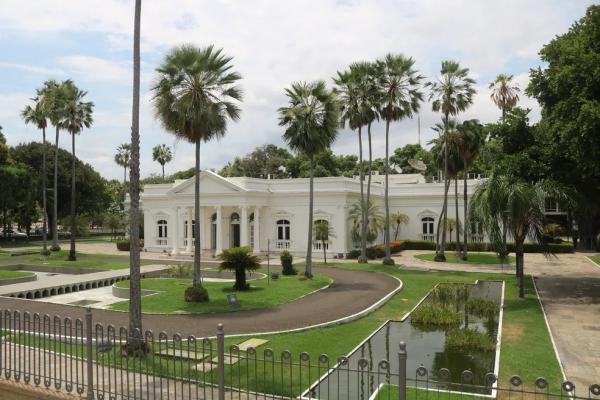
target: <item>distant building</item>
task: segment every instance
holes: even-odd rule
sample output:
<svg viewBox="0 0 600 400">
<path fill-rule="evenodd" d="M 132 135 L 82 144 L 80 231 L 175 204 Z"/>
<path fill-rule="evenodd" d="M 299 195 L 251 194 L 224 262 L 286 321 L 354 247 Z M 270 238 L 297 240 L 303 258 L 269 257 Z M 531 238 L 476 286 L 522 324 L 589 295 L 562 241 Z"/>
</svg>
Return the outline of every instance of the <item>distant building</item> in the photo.
<svg viewBox="0 0 600 400">
<path fill-rule="evenodd" d="M 258 253 L 266 252 L 268 247 L 275 252 L 286 249 L 295 254 L 305 254 L 307 243 L 309 187 L 309 180 L 305 178 L 285 179 L 263 179 L 240 177 L 226 178 L 209 171 L 202 171 L 200 181 L 200 233 L 203 252 L 218 254 L 224 249 L 237 246 L 250 246 Z M 171 183 L 146 185 L 141 195 L 144 213 L 144 227 L 145 247 L 148 251 L 180 254 L 193 253 L 192 229 L 194 222 L 194 178 Z M 395 174 L 389 176 L 390 214 L 400 212 L 409 216 L 409 224 L 401 226 L 398 238 L 434 241 L 443 201 L 443 183 L 426 183 L 424 177 L 418 174 Z M 331 255 L 342 255 L 359 246 L 352 241 L 351 231 L 353 223 L 348 212 L 352 205 L 360 201 L 360 182 L 357 178 L 325 177 L 314 179 L 314 221 L 325 221 L 333 227 L 336 236 L 326 243 L 326 251 Z M 384 175 L 373 175 L 371 192 L 373 200 L 384 213 Z M 449 192 L 449 218 L 455 218 L 454 185 Z M 463 205 L 463 182 L 458 182 L 459 214 L 462 221 Z M 475 223 L 470 241 L 480 241 L 484 238 Z M 471 195 L 480 179 L 468 179 L 467 192 Z M 321 243 L 313 242 L 316 257 L 322 252 Z M 382 243 L 382 235 L 373 243 Z M 391 235 L 394 240 L 394 230 L 392 226 Z"/>
</svg>

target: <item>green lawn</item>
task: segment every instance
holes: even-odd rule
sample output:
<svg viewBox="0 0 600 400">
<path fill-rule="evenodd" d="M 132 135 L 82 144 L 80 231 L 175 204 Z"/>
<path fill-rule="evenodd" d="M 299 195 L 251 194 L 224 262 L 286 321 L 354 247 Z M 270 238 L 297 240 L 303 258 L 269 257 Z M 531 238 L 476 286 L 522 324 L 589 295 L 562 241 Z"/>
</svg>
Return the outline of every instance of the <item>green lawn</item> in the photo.
<svg viewBox="0 0 600 400">
<path fill-rule="evenodd" d="M 128 255 L 111 255 L 97 254 L 77 253 L 77 261 L 67 261 L 68 253 L 67 249 L 56 252 L 51 252 L 50 256 L 43 256 L 40 254 L 12 256 L 4 252 L 0 253 L 0 266 L 5 265 L 24 265 L 40 267 L 73 267 L 77 268 L 106 270 L 123 269 L 129 267 L 129 259 Z"/>
<path fill-rule="evenodd" d="M 598 256 L 589 256 L 589 258 L 599 266 L 600 266 L 600 255 L 596 255 Z"/>
<path fill-rule="evenodd" d="M 184 301 L 184 290 L 191 285 L 191 279 L 160 278 L 146 279 L 142 280 L 142 288 L 162 292 L 157 294 L 146 296 L 142 299 L 142 308 L 145 313 L 206 313 L 235 311 L 265 308 L 291 301 L 331 283 L 331 279 L 321 274 L 316 274 L 312 280 L 303 279 L 301 275 L 291 276 L 280 275 L 279 280 L 271 280 L 269 284 L 266 278 L 254 281 L 250 281 L 251 289 L 247 291 L 239 292 L 234 291 L 232 282 L 206 282 L 205 286 L 209 293 L 210 302 L 204 303 L 189 303 Z M 227 297 L 231 293 L 236 293 L 240 306 L 233 309 L 228 303 Z M 128 300 L 111 305 L 111 310 L 128 311 Z M 119 287 L 129 287 L 129 281 L 118 282 Z"/>
<path fill-rule="evenodd" d="M 32 276 L 35 274 L 30 272 L 16 271 L 0 270 L 0 280 L 4 280 L 20 278 L 25 277 Z"/>
<path fill-rule="evenodd" d="M 456 257 L 456 255 L 452 252 L 445 252 L 446 262 L 452 263 L 467 264 L 502 264 L 502 260 L 499 259 L 495 253 L 469 253 L 466 261 Z M 426 261 L 434 261 L 435 253 L 430 253 L 426 254 L 415 255 L 415 259 L 416 258 Z M 515 258 L 513 256 L 509 256 L 508 263 L 514 263 Z"/>
</svg>

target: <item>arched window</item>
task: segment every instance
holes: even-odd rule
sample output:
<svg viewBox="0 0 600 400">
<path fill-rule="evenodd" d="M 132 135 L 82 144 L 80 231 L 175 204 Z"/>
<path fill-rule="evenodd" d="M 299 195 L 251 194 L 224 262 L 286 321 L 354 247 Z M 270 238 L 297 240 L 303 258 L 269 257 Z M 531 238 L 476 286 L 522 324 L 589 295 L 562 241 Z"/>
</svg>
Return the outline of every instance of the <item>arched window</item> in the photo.
<svg viewBox="0 0 600 400">
<path fill-rule="evenodd" d="M 230 219 L 231 223 L 239 223 L 240 221 L 240 217 L 238 213 L 235 212 L 231 214 Z"/>
<path fill-rule="evenodd" d="M 250 247 L 253 248 L 254 248 L 254 213 L 251 213 L 249 217 L 250 238 Z"/>
<path fill-rule="evenodd" d="M 317 229 L 317 225 L 324 225 L 329 228 L 329 221 L 323 219 L 319 219 L 314 221 L 315 237 L 313 243 L 313 249 L 318 250 L 323 250 L 323 246 L 328 251 L 328 246 L 329 234 L 328 230 L 323 229 L 322 231 Z"/>
<path fill-rule="evenodd" d="M 286 249 L 290 247 L 290 221 L 286 219 L 281 219 L 276 221 L 277 233 L 277 241 L 276 245 L 278 249 Z"/>
<path fill-rule="evenodd" d="M 157 221 L 157 245 L 162 246 L 167 246 L 168 244 L 168 239 L 167 241 L 168 235 L 167 229 L 168 225 L 166 219 L 161 219 Z"/>
<path fill-rule="evenodd" d="M 435 219 L 432 217 L 424 217 L 421 219 L 422 227 L 422 239 L 425 240 L 433 241 L 434 239 L 434 229 Z"/>
</svg>

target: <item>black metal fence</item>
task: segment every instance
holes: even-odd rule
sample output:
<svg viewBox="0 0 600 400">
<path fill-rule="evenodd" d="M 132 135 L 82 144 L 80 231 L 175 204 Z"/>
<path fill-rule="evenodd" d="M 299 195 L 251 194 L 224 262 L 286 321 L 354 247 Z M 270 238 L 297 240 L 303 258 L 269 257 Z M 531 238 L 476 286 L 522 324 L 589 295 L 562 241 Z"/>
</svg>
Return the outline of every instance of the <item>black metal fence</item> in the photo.
<svg viewBox="0 0 600 400">
<path fill-rule="evenodd" d="M 307 353 L 276 352 L 257 343 L 227 346 L 223 326 L 218 326 L 215 338 L 182 337 L 176 334 L 169 337 L 166 333 L 136 332 L 132 335 L 124 328 L 94 324 L 90 309 L 83 320 L 2 310 L 0 314 L 0 375 L 3 379 L 72 394 L 88 399 L 178 399 L 182 400 L 276 398 L 371 400 L 376 399 L 421 400 L 434 399 L 491 398 L 600 399 L 600 384 L 578 389 L 572 382 L 549 382 L 542 377 L 527 383 L 516 375 L 501 383 L 493 372 L 486 374 L 483 384 L 475 384 L 472 371 L 463 371 L 458 383 L 449 370 L 429 371 L 422 366 L 413 371 L 406 371 L 407 350 L 405 343 L 400 343 L 393 363 L 388 360 L 373 361 L 362 358 L 352 362 L 345 356 L 333 359 L 325 354 L 314 357 Z M 141 336 L 144 344 L 133 354 L 128 343 Z"/>
</svg>

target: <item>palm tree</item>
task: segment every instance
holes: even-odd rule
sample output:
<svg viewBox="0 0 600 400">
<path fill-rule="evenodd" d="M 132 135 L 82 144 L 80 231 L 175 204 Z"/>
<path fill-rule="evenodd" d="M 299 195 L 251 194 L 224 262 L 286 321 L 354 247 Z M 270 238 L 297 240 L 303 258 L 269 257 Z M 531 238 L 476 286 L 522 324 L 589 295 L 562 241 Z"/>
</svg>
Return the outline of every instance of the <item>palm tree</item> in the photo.
<svg viewBox="0 0 600 400">
<path fill-rule="evenodd" d="M 491 91 L 490 97 L 494 103 L 502 111 L 502 119 L 504 119 L 506 112 L 515 106 L 519 99 L 520 88 L 517 84 L 513 84 L 513 75 L 501 74 L 496 77 L 496 79 L 490 83 L 488 87 Z"/>
<path fill-rule="evenodd" d="M 321 81 L 314 82 L 297 82 L 292 84 L 290 88 L 286 89 L 286 94 L 288 98 L 288 106 L 279 108 L 279 125 L 286 128 L 283 137 L 293 151 L 303 154 L 308 158 L 310 166 L 309 193 L 309 207 L 308 238 L 305 275 L 312 279 L 312 249 L 314 194 L 314 157 L 329 148 L 336 138 L 339 124 L 339 107 L 334 93 L 326 88 L 325 82 Z"/>
<path fill-rule="evenodd" d="M 385 219 L 379 207 L 374 202 L 370 201 L 368 204 L 367 210 L 363 211 L 360 207 L 365 207 L 365 203 L 357 202 L 353 204 L 349 211 L 349 217 L 352 223 L 351 234 L 353 242 L 359 242 L 362 236 L 363 224 L 362 216 L 365 212 L 368 215 L 369 219 L 367 223 L 367 232 L 366 237 L 369 244 L 376 240 L 379 236 L 379 235 L 383 230 Z"/>
<path fill-rule="evenodd" d="M 62 129 L 66 130 L 71 134 L 72 140 L 72 176 L 71 193 L 70 216 L 70 248 L 68 260 L 72 261 L 76 261 L 76 256 L 75 239 L 77 227 L 76 226 L 76 170 L 75 135 L 79 134 L 85 128 L 89 128 L 93 122 L 92 116 L 94 104 L 83 100 L 87 93 L 77 88 L 70 80 L 65 83 L 65 104 L 64 117 L 60 124 Z"/>
<path fill-rule="evenodd" d="M 120 166 L 124 168 L 124 179 L 123 183 L 126 184 L 127 173 L 127 169 L 130 165 L 131 161 L 131 143 L 123 143 L 116 148 L 117 152 L 114 157 L 115 163 Z"/>
<path fill-rule="evenodd" d="M 241 78 L 239 73 L 232 71 L 232 58 L 223 54 L 222 49 L 216 49 L 212 46 L 201 48 L 190 45 L 185 45 L 172 49 L 167 55 L 162 65 L 157 69 L 158 75 L 157 84 L 153 87 L 155 112 L 166 130 L 181 138 L 195 144 L 195 221 L 200 221 L 200 144 L 225 135 L 228 121 L 238 121 L 241 112 L 238 103 L 242 98 L 241 88 L 235 85 Z M 200 228 L 198 222 L 194 226 L 194 259 L 193 288 L 202 288 L 200 265 Z"/>
<path fill-rule="evenodd" d="M 326 221 L 322 220 L 315 222 L 313 234 L 315 240 L 321 242 L 321 246 L 323 251 L 324 263 L 327 264 L 326 251 L 326 244 L 330 238 L 335 238 L 336 236 L 334 228 Z"/>
<path fill-rule="evenodd" d="M 460 112 L 464 111 L 473 101 L 475 91 L 472 87 L 476 82 L 468 76 L 469 69 L 460 67 L 459 63 L 454 61 L 443 61 L 440 73 L 442 75 L 434 82 L 428 82 L 426 85 L 430 90 L 429 100 L 432 100 L 432 110 L 443 114 L 444 132 L 444 136 L 448 134 L 448 130 L 450 122 L 450 116 L 455 116 Z M 443 220 L 442 239 L 440 244 L 438 240 L 435 261 L 445 261 L 445 257 L 444 253 L 446 244 L 448 193 L 449 186 L 448 165 L 449 154 L 447 146 L 444 152 L 444 177 L 445 181 L 443 209 L 442 208 Z"/>
<path fill-rule="evenodd" d="M 162 169 L 162 175 L 163 181 L 165 176 L 164 168 L 165 164 L 172 160 L 172 151 L 167 145 L 163 144 L 162 145 L 158 145 L 153 148 L 153 161 L 157 161 L 161 165 Z"/>
<path fill-rule="evenodd" d="M 130 206 L 129 215 L 130 249 L 129 259 L 130 263 L 129 318 L 129 336 L 126 350 L 128 354 L 145 354 L 144 338 L 142 331 L 141 288 L 140 257 L 140 221 L 139 190 L 140 141 L 139 128 L 140 96 L 140 37 L 141 15 L 141 0 L 136 0 L 134 12 L 133 59 L 132 119 L 131 130 L 131 154 L 130 177 Z"/>
<path fill-rule="evenodd" d="M 334 81 L 336 85 L 334 89 L 340 102 L 342 127 L 347 123 L 350 129 L 358 131 L 359 153 L 359 174 L 361 198 L 361 202 L 365 202 L 364 193 L 364 171 L 362 141 L 362 128 L 374 119 L 375 108 L 370 105 L 369 98 L 370 93 L 375 86 L 370 84 L 369 73 L 369 63 L 352 63 L 348 71 L 338 72 Z M 361 239 L 361 255 L 358 260 L 359 263 L 367 263 L 366 250 L 366 224 L 363 222 L 363 236 Z M 367 219 L 366 214 L 362 216 L 363 221 Z M 366 207 L 361 209 L 366 211 Z"/>
<path fill-rule="evenodd" d="M 391 220 L 395 225 L 394 240 L 397 240 L 401 225 L 406 225 L 408 224 L 410 219 L 409 216 L 403 213 L 399 212 L 398 212 L 391 215 Z"/>
<path fill-rule="evenodd" d="M 246 281 L 246 271 L 253 271 L 259 269 L 261 265 L 259 257 L 252 254 L 252 249 L 249 247 L 232 247 L 234 248 L 225 249 L 219 256 L 220 261 L 221 259 L 220 269 L 234 270 L 235 274 L 235 283 L 233 287 L 235 291 L 244 291 L 250 289 L 250 285 Z"/>
<path fill-rule="evenodd" d="M 464 247 L 461 255 L 461 259 L 466 261 L 468 258 L 468 232 L 469 228 L 468 209 L 467 182 L 469 168 L 479 154 L 479 152 L 484 143 L 484 139 L 482 133 L 482 125 L 475 119 L 465 121 L 459 125 L 459 133 L 461 136 L 460 146 L 459 150 L 463 161 L 463 204 L 464 212 L 463 216 L 464 226 L 463 233 L 464 237 L 463 239 Z"/>
<path fill-rule="evenodd" d="M 71 81 L 66 81 L 60 84 L 54 80 L 46 80 L 42 88 L 38 90 L 38 94 L 50 121 L 55 128 L 54 169 L 54 176 L 52 193 L 53 201 L 52 226 L 52 240 L 51 251 L 59 251 L 60 247 L 58 243 L 58 154 L 59 134 L 61 127 L 61 123 L 64 116 L 65 90 L 65 84 Z"/>
<path fill-rule="evenodd" d="M 457 241 L 456 245 L 458 250 L 459 242 L 460 241 L 458 241 L 462 226 L 460 220 L 452 218 L 449 218 L 447 222 L 447 227 L 449 234 L 449 242 L 452 243 L 452 234 L 455 230 L 457 233 Z"/>
<path fill-rule="evenodd" d="M 504 219 L 515 241 L 516 263 L 516 270 L 519 281 L 519 297 L 524 298 L 524 243 L 526 239 L 543 244 L 543 230 L 545 223 L 545 199 L 551 198 L 566 202 L 566 196 L 563 190 L 554 183 L 543 181 L 532 184 L 513 180 L 505 176 L 494 175 L 480 184 L 473 195 L 470 202 L 471 216 L 480 221 L 488 234 L 493 245 L 498 249 L 503 246 L 500 222 Z"/>
<path fill-rule="evenodd" d="M 47 187 L 46 142 L 47 114 L 39 95 L 34 99 L 34 103 L 33 107 L 29 105 L 20 113 L 26 124 L 34 124 L 38 129 L 42 130 L 43 141 L 42 154 L 42 203 L 43 225 L 42 229 L 43 245 L 42 255 L 45 256 L 49 254 L 47 243 L 47 200 L 46 195 Z"/>
<path fill-rule="evenodd" d="M 386 145 L 385 168 L 385 191 L 384 195 L 385 211 L 384 241 L 386 255 L 382 263 L 393 266 L 394 262 L 391 257 L 390 236 L 389 183 L 389 129 L 391 121 L 397 121 L 409 117 L 419 110 L 420 104 L 424 97 L 420 89 L 420 84 L 423 78 L 414 68 L 414 59 L 400 55 L 387 54 L 384 59 L 377 61 L 377 69 L 378 83 L 381 94 L 380 114 L 386 123 Z"/>
</svg>

